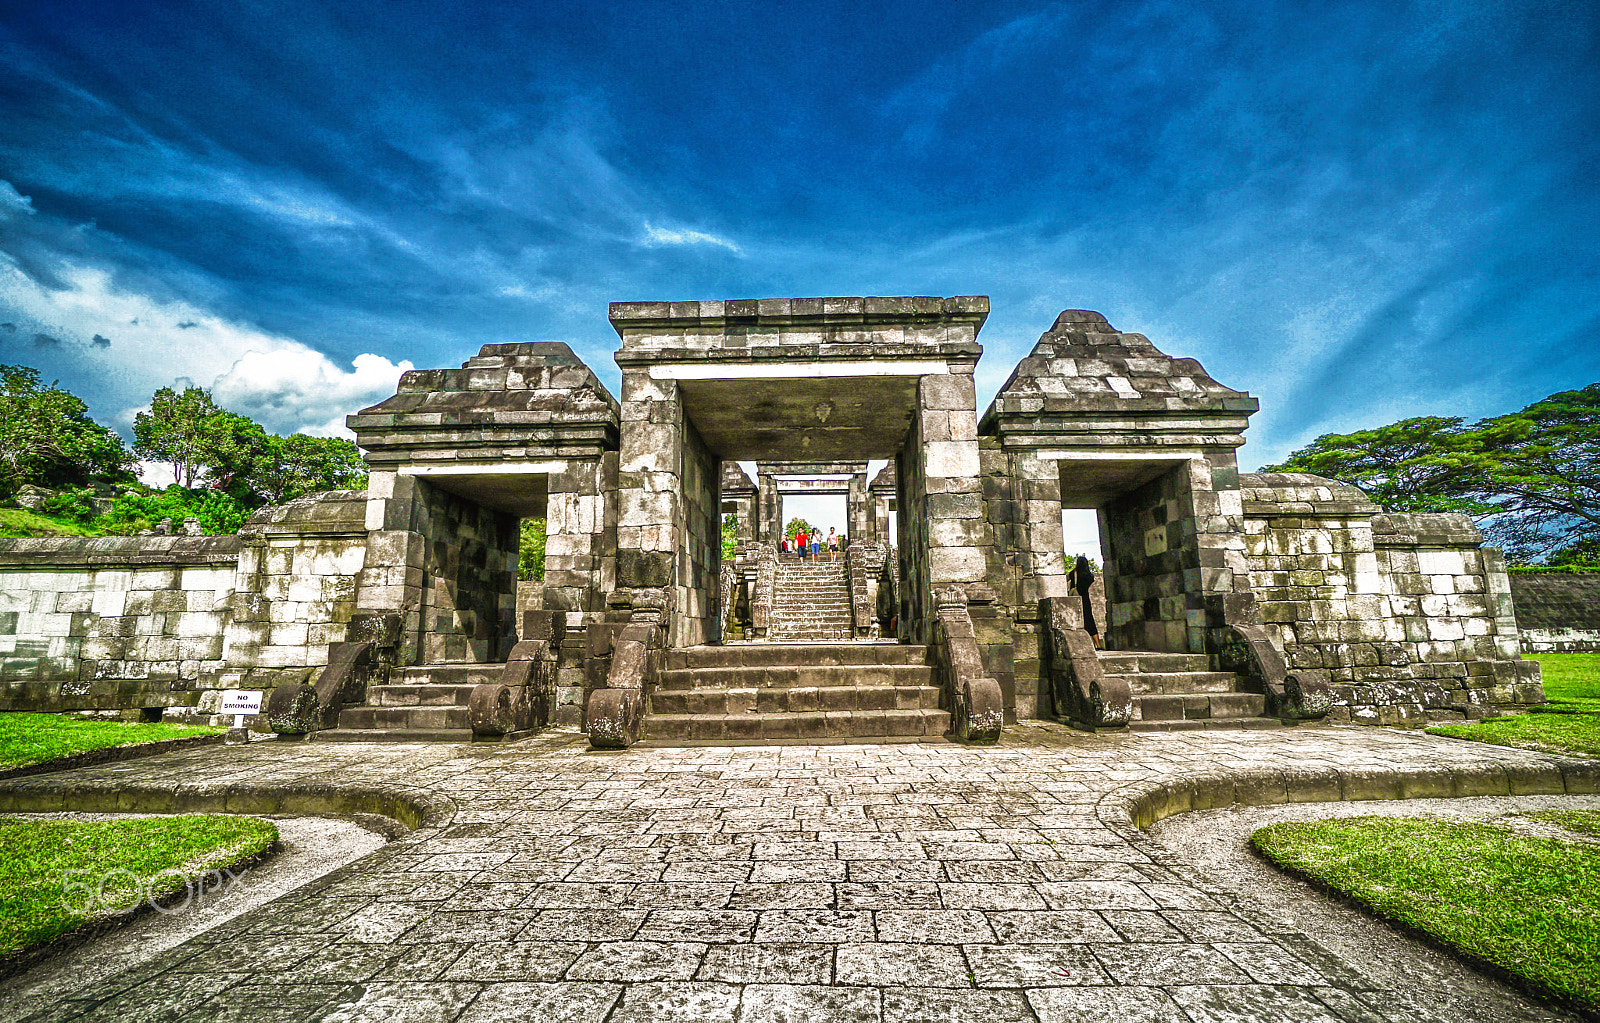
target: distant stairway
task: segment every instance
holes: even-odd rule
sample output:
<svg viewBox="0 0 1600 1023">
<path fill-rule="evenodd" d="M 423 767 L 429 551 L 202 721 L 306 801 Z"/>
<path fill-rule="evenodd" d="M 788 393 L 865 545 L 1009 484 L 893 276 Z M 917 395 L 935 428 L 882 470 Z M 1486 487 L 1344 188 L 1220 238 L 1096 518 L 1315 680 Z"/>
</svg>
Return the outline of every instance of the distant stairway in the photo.
<svg viewBox="0 0 1600 1023">
<path fill-rule="evenodd" d="M 950 714 L 939 708 L 939 690 L 932 685 L 924 647 L 884 643 L 805 643 L 790 645 L 774 642 L 668 649 L 651 695 L 644 740 L 662 745 L 700 741 L 723 744 L 790 740 L 807 742 L 924 741 L 941 737 L 950 728 Z"/>
<path fill-rule="evenodd" d="M 399 668 L 393 673 L 391 684 L 368 687 L 366 705 L 345 707 L 339 714 L 338 727 L 317 732 L 317 741 L 432 741 L 473 742 L 468 705 L 474 685 L 498 680 L 506 665 L 460 663 Z"/>
<path fill-rule="evenodd" d="M 1209 670 L 1207 655 L 1136 651 L 1102 651 L 1099 656 L 1104 675 L 1122 677 L 1129 683 L 1134 705 L 1130 726 L 1133 730 L 1164 731 L 1233 728 L 1284 728 L 1284 722 L 1267 714 L 1267 696 L 1234 673 Z"/>
<path fill-rule="evenodd" d="M 848 572 L 845 562 L 801 562 L 785 558 L 778 561 L 774 581 L 774 594 L 771 625 L 767 636 L 772 642 L 845 641 L 852 639 L 852 621 Z"/>
</svg>

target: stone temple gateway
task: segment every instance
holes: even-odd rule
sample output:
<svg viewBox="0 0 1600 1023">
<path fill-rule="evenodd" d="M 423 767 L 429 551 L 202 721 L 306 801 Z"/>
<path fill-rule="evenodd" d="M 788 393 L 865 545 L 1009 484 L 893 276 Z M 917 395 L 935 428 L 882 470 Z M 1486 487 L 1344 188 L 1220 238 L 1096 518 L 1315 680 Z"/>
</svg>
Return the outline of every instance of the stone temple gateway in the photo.
<svg viewBox="0 0 1600 1023">
<path fill-rule="evenodd" d="M 260 513 L 236 536 L 0 541 L 0 706 L 11 709 L 124 709 L 204 715 L 227 687 L 271 690 L 262 727 L 326 739 L 515 737 L 549 722 L 580 723 L 597 748 L 659 742 L 954 738 L 983 743 L 1016 719 L 1058 718 L 1088 729 L 1306 726 L 1317 722 L 1395 724 L 1475 717 L 1544 700 L 1536 663 L 1522 660 L 1504 563 L 1463 515 L 1384 514 L 1358 490 L 1309 475 L 1240 474 L 1236 455 L 1257 400 L 1088 311 L 1063 311 L 980 415 L 973 380 L 989 300 L 973 296 L 613 303 L 621 395 L 617 397 L 562 343 L 489 344 L 460 368 L 407 372 L 393 397 L 348 419 L 373 469 L 368 491 L 317 495 Z M 784 494 L 831 493 L 846 497 L 849 544 L 838 563 L 804 564 L 777 556 Z M 1097 510 L 1104 566 L 1106 651 L 1095 650 L 1067 584 L 1060 514 L 1070 508 Z M 520 519 L 547 520 L 546 574 L 540 587 L 516 584 Z M 738 523 L 737 556 L 722 560 L 723 514 Z M 869 481 L 868 462 L 890 463 Z"/>
</svg>

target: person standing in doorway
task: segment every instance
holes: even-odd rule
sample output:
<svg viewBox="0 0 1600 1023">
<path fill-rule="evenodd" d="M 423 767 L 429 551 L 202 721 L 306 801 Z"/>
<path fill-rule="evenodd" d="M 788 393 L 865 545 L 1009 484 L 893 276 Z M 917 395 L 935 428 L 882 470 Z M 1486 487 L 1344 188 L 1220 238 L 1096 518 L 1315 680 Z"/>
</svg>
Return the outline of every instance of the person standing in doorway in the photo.
<svg viewBox="0 0 1600 1023">
<path fill-rule="evenodd" d="M 830 563 L 835 562 L 838 550 L 838 538 L 834 527 L 830 527 L 827 539 L 827 546 L 830 557 Z"/>
<path fill-rule="evenodd" d="M 808 548 L 808 533 L 802 528 L 797 534 L 796 540 L 799 560 L 805 561 Z"/>
<path fill-rule="evenodd" d="M 1086 557 L 1079 555 L 1068 577 L 1068 586 L 1081 596 L 1084 628 L 1090 635 L 1094 645 L 1098 649 L 1103 647 L 1091 605 L 1090 591 L 1095 578 L 1094 572 Z"/>
<path fill-rule="evenodd" d="M 821 538 L 815 534 L 811 534 L 811 553 L 812 561 L 815 562 L 819 560 L 820 552 L 820 542 Z"/>
</svg>

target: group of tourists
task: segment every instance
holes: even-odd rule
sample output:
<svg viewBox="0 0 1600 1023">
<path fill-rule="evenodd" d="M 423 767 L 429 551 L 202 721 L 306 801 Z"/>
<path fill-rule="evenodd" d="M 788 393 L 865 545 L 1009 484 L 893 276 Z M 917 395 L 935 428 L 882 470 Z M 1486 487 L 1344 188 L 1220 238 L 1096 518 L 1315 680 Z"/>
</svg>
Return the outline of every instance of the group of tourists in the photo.
<svg viewBox="0 0 1600 1023">
<path fill-rule="evenodd" d="M 835 561 L 841 548 L 842 537 L 838 536 L 835 529 L 830 527 L 825 538 L 801 528 L 793 539 L 786 537 L 780 540 L 780 553 L 785 556 L 793 554 L 801 561 L 809 560 L 818 561 L 823 550 L 828 553 L 830 562 Z"/>
</svg>

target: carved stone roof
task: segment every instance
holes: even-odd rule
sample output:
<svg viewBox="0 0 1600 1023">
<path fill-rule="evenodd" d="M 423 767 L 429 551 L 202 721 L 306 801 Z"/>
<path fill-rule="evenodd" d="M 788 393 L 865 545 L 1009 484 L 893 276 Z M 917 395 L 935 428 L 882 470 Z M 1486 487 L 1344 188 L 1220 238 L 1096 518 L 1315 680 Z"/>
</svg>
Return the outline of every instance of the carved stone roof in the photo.
<svg viewBox="0 0 1600 1023">
<path fill-rule="evenodd" d="M 489 344 L 459 369 L 416 370 L 403 374 L 396 395 L 346 419 L 374 467 L 421 462 L 459 461 L 474 462 L 532 461 L 617 448 L 619 414 L 617 401 L 566 344 L 555 342 Z"/>
</svg>

